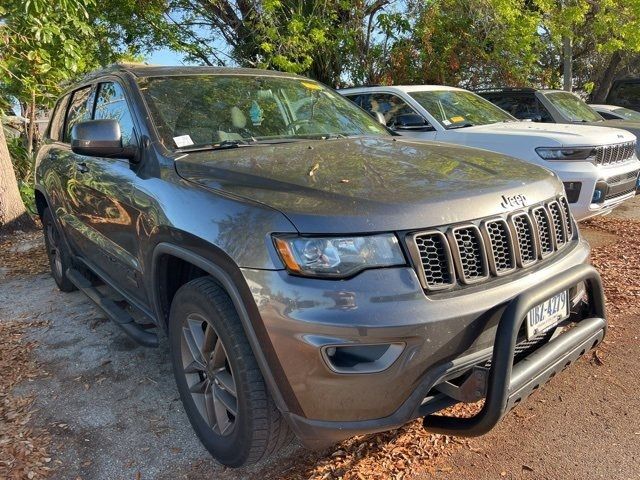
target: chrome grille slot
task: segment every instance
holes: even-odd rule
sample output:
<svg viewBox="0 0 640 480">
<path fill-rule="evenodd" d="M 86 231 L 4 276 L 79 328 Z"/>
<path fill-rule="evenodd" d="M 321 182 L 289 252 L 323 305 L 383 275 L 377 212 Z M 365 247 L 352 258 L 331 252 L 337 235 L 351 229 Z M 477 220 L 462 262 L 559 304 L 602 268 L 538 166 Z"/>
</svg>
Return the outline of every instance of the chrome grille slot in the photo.
<svg viewBox="0 0 640 480">
<path fill-rule="evenodd" d="M 537 229 L 540 247 L 541 256 L 545 257 L 553 253 L 554 247 L 553 228 L 550 222 L 549 215 L 544 207 L 538 207 L 532 210 Z"/>
<path fill-rule="evenodd" d="M 472 225 L 455 228 L 452 231 L 457 252 L 457 255 L 453 257 L 457 264 L 459 276 L 464 283 L 474 283 L 487 277 L 488 273 L 486 257 L 482 237 L 478 228 Z"/>
<path fill-rule="evenodd" d="M 479 220 L 464 224 L 440 227 L 437 229 L 407 234 L 407 245 L 422 287 L 427 291 L 435 292 L 459 286 L 474 284 L 495 277 L 506 275 L 519 269 L 526 268 L 536 263 L 539 258 L 545 259 L 567 245 L 573 238 L 573 224 L 567 199 L 562 196 L 526 210 L 521 210 L 511 214 Z"/>
<path fill-rule="evenodd" d="M 494 275 L 501 275 L 514 269 L 516 265 L 510 231 L 505 220 L 493 220 L 485 222 L 483 230 L 488 247 L 489 260 L 491 270 Z"/>
<path fill-rule="evenodd" d="M 440 232 L 431 232 L 427 233 L 415 235 L 412 243 L 416 246 L 422 268 L 420 278 L 424 287 L 430 290 L 436 290 L 448 287 L 454 283 L 453 264 L 452 264 L 450 248 L 445 235 Z"/>
<path fill-rule="evenodd" d="M 567 240 L 567 235 L 565 230 L 566 226 L 562 210 L 559 203 L 555 201 L 548 203 L 549 211 L 553 225 L 553 229 L 555 234 L 555 239 L 557 247 L 560 248 L 566 244 Z"/>
<path fill-rule="evenodd" d="M 524 213 L 513 215 L 512 220 L 519 250 L 519 254 L 520 266 L 524 267 L 534 263 L 537 259 L 537 248 L 535 240 L 533 225 L 528 214 Z"/>
</svg>

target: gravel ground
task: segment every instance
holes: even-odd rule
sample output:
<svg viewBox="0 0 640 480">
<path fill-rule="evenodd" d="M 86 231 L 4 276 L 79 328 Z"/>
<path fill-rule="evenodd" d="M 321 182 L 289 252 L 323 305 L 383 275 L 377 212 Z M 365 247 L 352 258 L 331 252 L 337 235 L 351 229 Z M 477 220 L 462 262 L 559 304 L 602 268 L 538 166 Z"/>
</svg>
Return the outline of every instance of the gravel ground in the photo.
<svg viewBox="0 0 640 480">
<path fill-rule="evenodd" d="M 269 463 L 243 470 L 228 470 L 212 461 L 192 432 L 177 395 L 168 359 L 168 348 L 164 338 L 158 350 L 137 346 L 99 312 L 81 293 L 61 294 L 50 277 L 34 267 L 12 277 L 4 259 L 0 269 L 0 321 L 46 320 L 48 325 L 34 329 L 28 338 L 39 343 L 34 353 L 42 369 L 42 377 L 21 383 L 14 391 L 15 395 L 36 395 L 33 425 L 48 430 L 51 436 L 51 454 L 55 468 L 52 478 L 90 479 L 259 478 L 305 478 L 328 473 L 348 455 L 341 449 L 360 452 L 340 467 L 360 472 L 373 461 L 383 466 L 393 454 L 394 445 L 428 444 L 418 466 L 413 459 L 412 477 L 453 479 L 466 478 L 587 478 L 640 479 L 640 382 L 636 381 L 640 344 L 637 327 L 638 310 L 616 314 L 614 326 L 601 356 L 583 359 L 510 414 L 498 428 L 483 438 L 463 441 L 419 433 L 415 423 L 393 434 L 357 440 L 323 453 L 309 452 L 294 443 Z M 620 239 L 613 233 L 589 228 L 584 230 L 593 245 L 601 249 Z M 620 211 L 621 218 L 637 220 L 639 198 Z M 22 250 L 40 249 L 42 245 L 32 237 L 22 242 Z M 383 467 L 390 472 L 403 471 L 402 467 Z"/>
</svg>

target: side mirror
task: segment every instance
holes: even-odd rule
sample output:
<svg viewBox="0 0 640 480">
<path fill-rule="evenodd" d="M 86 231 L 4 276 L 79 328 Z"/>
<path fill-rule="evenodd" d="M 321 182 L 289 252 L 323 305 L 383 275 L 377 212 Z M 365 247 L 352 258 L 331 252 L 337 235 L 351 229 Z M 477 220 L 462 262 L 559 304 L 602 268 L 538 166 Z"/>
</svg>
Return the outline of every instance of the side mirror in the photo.
<svg viewBox="0 0 640 480">
<path fill-rule="evenodd" d="M 100 119 L 81 122 L 73 126 L 71 133 L 71 147 L 73 152 L 82 155 L 97 157 L 132 159 L 136 156 L 136 149 L 131 147 L 123 147 L 120 127 L 117 121 L 113 119 Z"/>
<path fill-rule="evenodd" d="M 420 130 L 425 131 L 434 129 L 423 117 L 417 114 L 402 114 L 394 117 L 392 126 L 390 127 L 396 130 Z"/>
</svg>

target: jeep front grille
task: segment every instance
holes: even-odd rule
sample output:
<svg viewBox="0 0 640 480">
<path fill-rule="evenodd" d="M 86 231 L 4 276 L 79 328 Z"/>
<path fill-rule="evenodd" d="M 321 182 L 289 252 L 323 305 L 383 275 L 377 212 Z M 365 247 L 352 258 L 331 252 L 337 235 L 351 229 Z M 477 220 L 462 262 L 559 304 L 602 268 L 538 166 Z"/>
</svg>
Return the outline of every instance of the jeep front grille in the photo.
<svg viewBox="0 0 640 480">
<path fill-rule="evenodd" d="M 454 261 L 458 261 L 459 276 L 464 283 L 474 283 L 484 279 L 488 276 L 488 272 L 486 254 L 480 231 L 477 227 L 472 225 L 452 229 L 455 241 L 453 250 L 455 254 Z"/>
<path fill-rule="evenodd" d="M 515 268 L 515 254 L 511 238 L 511 233 L 508 225 L 505 220 L 499 219 L 486 222 L 485 227 L 487 241 L 489 249 L 490 268 L 495 275 L 501 275 L 506 273 Z"/>
<path fill-rule="evenodd" d="M 598 165 L 608 165 L 621 163 L 630 159 L 634 155 L 636 146 L 636 141 L 632 141 L 613 145 L 595 147 L 595 163 Z"/>
<path fill-rule="evenodd" d="M 484 219 L 464 224 L 448 226 L 423 232 L 412 233 L 408 237 L 408 246 L 423 288 L 429 292 L 452 288 L 459 284 L 472 284 L 484 281 L 492 277 L 499 277 L 530 266 L 543 259 L 549 258 L 570 243 L 573 236 L 573 228 L 568 203 L 564 196 L 526 210 L 522 210 L 497 218 Z"/>
<path fill-rule="evenodd" d="M 545 257 L 552 253 L 554 249 L 553 247 L 552 228 L 547 209 L 541 206 L 533 209 L 533 214 L 537 228 L 539 240 L 541 256 Z"/>
<path fill-rule="evenodd" d="M 532 221 L 530 215 L 524 212 L 513 215 L 511 219 L 514 226 L 515 234 L 519 251 L 520 266 L 524 267 L 535 262 L 537 259 L 537 244 Z"/>
<path fill-rule="evenodd" d="M 555 237 L 556 245 L 558 247 L 562 246 L 567 240 L 566 231 L 565 232 L 563 213 L 561 210 L 560 204 L 556 201 L 548 203 L 548 210 L 550 214 L 551 220 L 553 224 L 553 229 Z"/>
<path fill-rule="evenodd" d="M 449 287 L 454 284 L 453 273 L 453 268 L 450 249 L 447 241 L 445 235 L 440 232 L 430 232 L 422 234 L 415 235 L 413 242 L 416 246 L 421 261 L 422 267 L 420 271 L 421 282 L 431 290 L 435 290 Z"/>
</svg>

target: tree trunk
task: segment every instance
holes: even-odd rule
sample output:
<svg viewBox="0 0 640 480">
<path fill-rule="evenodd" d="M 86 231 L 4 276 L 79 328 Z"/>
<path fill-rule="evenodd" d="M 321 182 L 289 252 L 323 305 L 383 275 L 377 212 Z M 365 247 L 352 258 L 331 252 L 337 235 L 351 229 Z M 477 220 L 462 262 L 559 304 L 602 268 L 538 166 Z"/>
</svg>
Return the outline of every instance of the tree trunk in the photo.
<svg viewBox="0 0 640 480">
<path fill-rule="evenodd" d="M 604 103 L 618 71 L 622 58 L 620 51 L 615 51 L 612 55 L 606 68 L 599 79 L 593 79 L 596 86 L 591 95 L 591 102 L 596 104 L 600 103 Z"/>
<path fill-rule="evenodd" d="M 19 192 L 14 170 L 12 165 L 4 133 L 2 126 L 0 126 L 0 234 L 8 233 L 20 229 L 29 229 L 35 227 L 34 222 L 26 211 Z"/>
<path fill-rule="evenodd" d="M 563 48 L 563 90 L 571 92 L 572 90 L 573 75 L 572 70 L 572 42 L 570 37 L 565 36 L 562 38 Z"/>
</svg>

